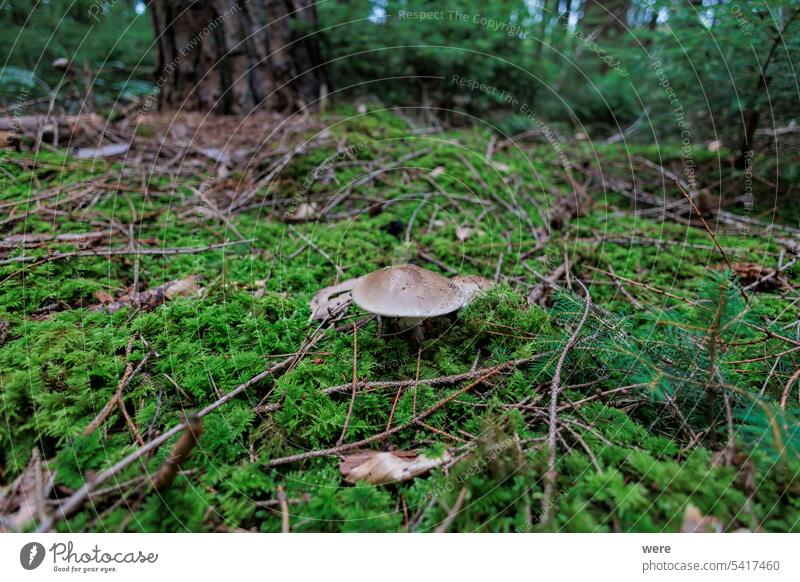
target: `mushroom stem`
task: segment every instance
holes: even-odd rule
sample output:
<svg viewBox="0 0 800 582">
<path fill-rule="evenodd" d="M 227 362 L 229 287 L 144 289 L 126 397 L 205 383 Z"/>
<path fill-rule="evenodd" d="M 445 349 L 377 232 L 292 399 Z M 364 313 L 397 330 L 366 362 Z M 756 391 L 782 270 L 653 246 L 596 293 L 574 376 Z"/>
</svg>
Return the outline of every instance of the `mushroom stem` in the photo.
<svg viewBox="0 0 800 582">
<path fill-rule="evenodd" d="M 426 318 L 418 317 L 401 317 L 397 319 L 397 325 L 400 330 L 405 331 L 413 330 L 412 335 L 415 341 L 419 344 L 423 343 L 424 338 L 421 323 Z"/>
<path fill-rule="evenodd" d="M 409 330 L 420 325 L 425 318 L 419 317 L 398 317 L 397 320 L 399 329 L 404 331 Z"/>
</svg>

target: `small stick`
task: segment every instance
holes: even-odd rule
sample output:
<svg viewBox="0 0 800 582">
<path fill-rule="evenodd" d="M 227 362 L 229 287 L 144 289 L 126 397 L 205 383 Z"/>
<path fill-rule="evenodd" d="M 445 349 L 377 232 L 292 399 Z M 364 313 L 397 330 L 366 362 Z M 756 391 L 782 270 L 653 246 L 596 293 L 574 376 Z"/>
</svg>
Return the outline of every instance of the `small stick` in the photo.
<svg viewBox="0 0 800 582">
<path fill-rule="evenodd" d="M 791 388 L 794 383 L 800 376 L 800 368 L 798 368 L 793 374 L 788 381 L 783 390 L 780 402 L 780 407 L 782 411 L 785 411 L 786 406 Z"/>
<path fill-rule="evenodd" d="M 455 503 L 448 513 L 446 517 L 435 530 L 435 533 L 445 533 L 448 529 L 459 513 L 467 495 L 467 488 L 463 486 Z"/>
<path fill-rule="evenodd" d="M 84 435 L 89 435 L 97 429 L 102 424 L 112 411 L 121 401 L 121 395 L 125 389 L 144 366 L 152 353 L 152 351 L 148 351 L 135 369 L 130 362 L 126 362 L 126 367 L 117 389 L 112 397 L 103 408 L 84 430 Z M 131 352 L 134 338 L 131 338 L 126 348 L 126 357 L 129 357 Z M 124 410 L 123 415 L 128 414 Z"/>
<path fill-rule="evenodd" d="M 614 279 L 617 279 L 645 289 L 655 293 L 661 295 L 678 300 L 693 306 L 697 306 L 696 302 L 687 298 L 679 296 L 644 283 L 633 280 L 590 265 L 585 266 L 591 270 L 596 271 L 606 275 Z"/>
<path fill-rule="evenodd" d="M 412 413 L 412 417 L 416 417 L 416 412 L 417 396 L 419 380 L 422 347 L 421 344 L 418 348 L 418 355 L 417 359 L 415 377 L 413 389 Z"/>
<path fill-rule="evenodd" d="M 125 404 L 120 394 L 120 396 L 117 399 L 117 404 L 124 419 L 129 429 L 140 447 L 146 444 L 141 435 L 140 432 L 125 408 Z"/>
<path fill-rule="evenodd" d="M 277 496 L 279 504 L 281 517 L 281 529 L 282 533 L 290 533 L 289 511 L 287 498 L 283 486 L 279 485 L 277 488 Z"/>
<path fill-rule="evenodd" d="M 637 383 L 639 384 L 634 384 L 607 390 L 584 398 L 580 400 L 570 402 L 560 406 L 558 412 L 580 407 L 582 405 L 588 402 L 596 400 L 609 395 L 621 392 L 626 392 L 633 389 L 650 386 L 650 383 Z"/>
<path fill-rule="evenodd" d="M 300 238 L 309 246 L 315 250 L 333 266 L 339 276 L 344 277 L 344 272 L 341 267 L 330 255 L 302 233 L 295 228 L 290 223 L 289 229 Z"/>
<path fill-rule="evenodd" d="M 355 401 L 358 382 L 357 377 L 357 359 L 358 351 L 357 336 L 358 326 L 357 322 L 354 322 L 353 331 L 354 331 L 353 340 L 353 377 L 351 398 L 341 435 L 337 441 L 337 446 L 341 445 L 344 440 L 351 418 Z"/>
<path fill-rule="evenodd" d="M 612 275 L 613 280 L 624 297 L 628 299 L 633 306 L 638 309 L 643 309 L 643 306 L 630 294 L 616 275 L 610 262 L 608 265 L 609 271 Z"/>
<path fill-rule="evenodd" d="M 403 390 L 403 385 L 397 387 L 398 388 L 394 398 L 385 430 L 390 430 L 392 421 L 394 415 L 399 398 Z"/>
<path fill-rule="evenodd" d="M 492 366 L 458 374 L 433 378 L 419 379 L 417 383 L 434 386 L 440 385 L 453 384 L 466 380 L 477 378 L 495 369 L 496 366 Z M 395 381 L 378 381 L 360 382 L 359 386 L 368 390 L 372 390 L 384 388 L 403 388 L 415 385 L 415 380 L 397 380 Z M 529 358 L 525 358 L 509 361 L 504 364 L 510 367 L 516 368 L 532 362 L 540 356 L 552 355 L 552 352 L 542 352 L 536 356 Z M 325 394 L 330 394 L 344 391 L 351 388 L 352 384 L 348 383 L 325 388 L 321 391 Z"/>
<path fill-rule="evenodd" d="M 592 304 L 591 297 L 588 290 L 580 280 L 576 279 L 586 295 L 586 305 L 581 319 L 569 339 L 559 358 L 551 383 L 551 400 L 549 410 L 548 456 L 548 470 L 545 476 L 544 498 L 542 504 L 542 515 L 540 523 L 545 524 L 550 520 L 554 496 L 556 476 L 556 453 L 558 429 L 558 396 L 561 389 L 560 384 L 562 369 L 567 356 L 577 342 L 581 330 L 585 324 Z"/>
<path fill-rule="evenodd" d="M 725 252 L 719 243 L 715 235 L 707 222 L 689 194 L 683 188 L 678 180 L 674 181 L 683 195 L 690 204 L 699 217 L 712 240 L 722 256 L 728 268 L 732 269 L 732 266 Z"/>
<path fill-rule="evenodd" d="M 154 490 L 159 491 L 164 489 L 171 485 L 183 465 L 188 459 L 192 451 L 197 444 L 199 436 L 202 432 L 202 423 L 198 415 L 191 415 L 185 424 L 185 429 L 182 435 L 176 442 L 170 456 L 161 466 L 151 479 L 151 482 Z"/>
<path fill-rule="evenodd" d="M 421 420 L 417 421 L 417 425 L 429 431 L 433 432 L 442 436 L 446 438 L 460 442 L 466 442 L 465 440 L 452 434 L 437 428 Z"/>
<path fill-rule="evenodd" d="M 35 261 L 41 259 L 38 264 L 66 258 L 81 257 L 102 257 L 124 255 L 144 255 L 169 256 L 183 254 L 195 254 L 235 245 L 254 243 L 254 239 L 217 243 L 202 247 L 145 248 L 132 249 L 127 247 L 123 248 L 102 249 L 54 253 L 45 257 L 23 255 L 1 260 L 0 265 L 5 265 L 14 263 Z"/>
<path fill-rule="evenodd" d="M 593 465 L 598 473 L 602 473 L 602 469 L 596 457 L 591 449 L 584 440 L 579 433 L 571 428 L 568 424 L 564 424 L 564 428 L 572 435 L 585 451 L 589 457 Z"/>
</svg>

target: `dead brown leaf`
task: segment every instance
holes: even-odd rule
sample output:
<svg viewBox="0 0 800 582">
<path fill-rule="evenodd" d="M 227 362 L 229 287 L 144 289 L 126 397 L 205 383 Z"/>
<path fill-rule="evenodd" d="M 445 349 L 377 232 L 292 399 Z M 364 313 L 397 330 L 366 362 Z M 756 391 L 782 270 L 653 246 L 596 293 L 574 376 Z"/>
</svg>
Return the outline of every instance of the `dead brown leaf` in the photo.
<svg viewBox="0 0 800 582">
<path fill-rule="evenodd" d="M 431 458 L 413 451 L 399 451 L 385 452 L 363 449 L 365 450 L 356 450 L 346 455 L 340 466 L 340 470 L 344 477 L 346 482 L 353 484 L 361 480 L 376 485 L 404 481 L 426 473 L 432 469 L 450 460 L 450 456 L 446 454 L 438 458 Z"/>
<path fill-rule="evenodd" d="M 719 533 L 723 531 L 723 524 L 717 517 L 703 515 L 699 508 L 689 503 L 685 509 L 682 527 L 681 528 L 681 533 Z"/>
<path fill-rule="evenodd" d="M 95 291 L 94 295 L 97 300 L 102 304 L 106 304 L 113 303 L 114 299 L 112 295 L 104 291 Z"/>
<path fill-rule="evenodd" d="M 741 262 L 731 264 L 732 269 L 740 284 L 745 287 L 753 284 L 756 291 L 767 291 L 777 289 L 783 287 L 789 283 L 783 275 L 772 268 L 755 263 Z M 728 265 L 719 265 L 718 269 L 723 269 Z"/>
<path fill-rule="evenodd" d="M 303 202 L 296 207 L 293 212 L 286 214 L 284 218 L 287 222 L 305 222 L 316 219 L 319 215 L 319 210 L 316 204 Z"/>
<path fill-rule="evenodd" d="M 116 300 L 105 301 L 111 296 L 104 292 L 96 292 L 95 296 L 102 304 L 95 306 L 94 310 L 105 310 L 113 313 L 126 306 L 137 307 L 146 311 L 152 310 L 169 300 L 179 297 L 187 297 L 199 294 L 202 290 L 198 283 L 199 277 L 193 275 L 185 278 L 171 281 L 157 287 L 138 293 L 128 292 Z"/>
<path fill-rule="evenodd" d="M 8 529 L 12 531 L 19 530 L 36 517 L 43 517 L 44 503 L 49 495 L 53 485 L 53 474 L 41 459 L 38 449 L 34 449 L 28 465 L 15 481 L 0 491 L 0 533 Z"/>
</svg>

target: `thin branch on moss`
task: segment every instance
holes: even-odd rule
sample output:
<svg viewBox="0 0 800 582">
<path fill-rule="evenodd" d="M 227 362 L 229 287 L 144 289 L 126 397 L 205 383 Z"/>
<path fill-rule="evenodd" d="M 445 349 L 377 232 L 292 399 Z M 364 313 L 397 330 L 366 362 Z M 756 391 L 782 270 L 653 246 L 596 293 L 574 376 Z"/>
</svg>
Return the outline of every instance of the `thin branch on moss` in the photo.
<svg viewBox="0 0 800 582">
<path fill-rule="evenodd" d="M 800 376 L 800 368 L 798 368 L 789 379 L 786 384 L 782 392 L 780 403 L 780 407 L 782 411 L 785 411 L 788 399 L 792 385 L 795 383 Z"/>
<path fill-rule="evenodd" d="M 89 435 L 97 429 L 106 419 L 117 405 L 123 409 L 123 415 L 127 414 L 121 402 L 122 393 L 145 365 L 150 357 L 155 352 L 148 350 L 134 369 L 131 362 L 127 362 L 123 375 L 113 396 L 84 430 L 84 435 Z M 130 339 L 126 348 L 126 359 L 130 356 L 136 335 Z M 133 434 L 137 434 L 136 430 L 132 430 Z"/>
<path fill-rule="evenodd" d="M 545 526 L 551 518 L 555 490 L 558 423 L 558 397 L 561 390 L 560 384 L 562 371 L 567 356 L 577 342 L 580 333 L 587 320 L 592 304 L 591 297 L 588 290 L 580 279 L 575 279 L 584 291 L 586 303 L 582 317 L 561 353 L 552 379 L 550 392 L 551 398 L 549 413 L 548 452 L 548 470 L 545 476 L 544 498 L 542 504 L 542 515 L 540 523 Z"/>
<path fill-rule="evenodd" d="M 192 415 L 187 420 L 185 430 L 174 446 L 171 455 L 161 466 L 156 473 L 151 479 L 152 486 L 154 490 L 159 491 L 169 487 L 175 478 L 197 444 L 199 436 L 202 432 L 202 423 L 200 419 L 197 415 Z"/>
<path fill-rule="evenodd" d="M 357 372 L 358 350 L 358 326 L 356 321 L 353 327 L 353 371 L 352 390 L 351 397 L 341 435 L 337 441 L 337 446 L 342 444 L 346 435 L 351 418 L 355 402 L 358 382 Z"/>
<path fill-rule="evenodd" d="M 462 487 L 454 504 L 443 521 L 435 528 L 435 533 L 443 533 L 447 532 L 460 511 L 463 504 L 466 498 L 467 492 L 468 492 L 466 487 Z"/>
<path fill-rule="evenodd" d="M 277 486 L 277 495 L 281 516 L 281 529 L 282 533 L 290 533 L 290 527 L 288 501 L 283 486 Z"/>
<path fill-rule="evenodd" d="M 452 384 L 480 377 L 496 368 L 496 366 L 492 366 L 474 370 L 469 372 L 446 376 L 441 376 L 433 378 L 419 379 L 417 383 L 421 384 L 434 386 Z M 415 380 L 397 380 L 395 381 L 365 381 L 358 383 L 359 387 L 368 390 L 400 388 L 406 388 L 415 384 Z M 546 356 L 553 352 L 543 352 L 533 357 L 517 359 L 504 363 L 510 368 L 516 368 L 532 362 L 539 357 Z M 325 394 L 330 394 L 339 392 L 343 392 L 351 388 L 353 384 L 349 383 L 325 388 L 321 391 Z"/>
</svg>

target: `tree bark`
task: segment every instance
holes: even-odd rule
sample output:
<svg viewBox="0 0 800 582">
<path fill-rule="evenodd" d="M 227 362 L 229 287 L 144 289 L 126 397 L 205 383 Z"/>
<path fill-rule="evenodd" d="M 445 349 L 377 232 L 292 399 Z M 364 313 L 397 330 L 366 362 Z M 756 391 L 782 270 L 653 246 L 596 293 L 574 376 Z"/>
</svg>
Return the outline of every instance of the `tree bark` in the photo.
<svg viewBox="0 0 800 582">
<path fill-rule="evenodd" d="M 764 62 L 760 64 L 757 82 L 746 111 L 744 131 L 739 148 L 739 154 L 735 164 L 737 168 L 744 169 L 754 145 L 754 137 L 761 118 L 761 110 L 758 104 L 759 98 L 768 90 L 772 76 L 768 76 L 767 72 L 773 62 L 777 50 L 783 43 L 789 28 L 800 14 L 800 7 L 795 7 L 773 39 L 770 49 Z"/>
<path fill-rule="evenodd" d="M 583 4 L 583 13 L 580 26 L 593 35 L 595 41 L 601 46 L 607 46 L 611 44 L 622 45 L 626 31 L 627 16 L 631 6 L 631 0 L 587 0 Z M 605 74 L 609 69 L 608 65 L 601 61 L 600 66 L 601 73 Z"/>
<path fill-rule="evenodd" d="M 587 0 L 583 4 L 583 13 L 581 21 L 581 26 L 590 32 L 596 32 L 596 39 L 601 42 L 614 38 L 619 39 L 626 33 L 627 14 L 631 6 L 631 0 Z"/>
<path fill-rule="evenodd" d="M 156 80 L 158 108 L 238 114 L 257 108 L 283 111 L 301 109 L 311 105 L 319 98 L 322 79 L 321 61 L 315 37 L 316 14 L 312 0 L 151 0 L 148 4 L 156 36 L 157 52 Z"/>
</svg>

